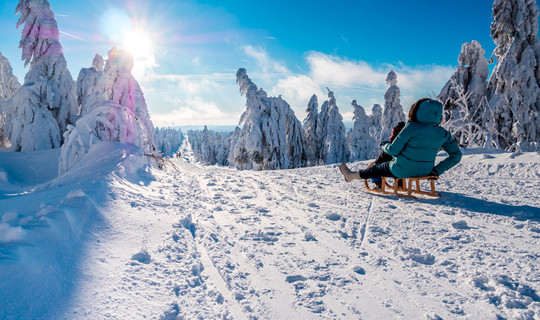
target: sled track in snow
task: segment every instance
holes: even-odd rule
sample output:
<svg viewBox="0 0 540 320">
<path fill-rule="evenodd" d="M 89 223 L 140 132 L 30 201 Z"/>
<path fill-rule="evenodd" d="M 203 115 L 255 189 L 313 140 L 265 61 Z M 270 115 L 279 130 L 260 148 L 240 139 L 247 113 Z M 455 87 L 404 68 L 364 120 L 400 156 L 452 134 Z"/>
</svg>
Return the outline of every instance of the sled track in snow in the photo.
<svg viewBox="0 0 540 320">
<path fill-rule="evenodd" d="M 370 218 L 373 213 L 374 208 L 376 199 L 376 197 L 373 197 L 370 203 L 368 211 L 368 215 L 367 215 L 365 223 L 362 226 L 361 231 L 360 229 L 361 234 L 359 248 L 363 248 L 362 247 L 367 236 L 369 226 L 369 222 Z"/>
</svg>

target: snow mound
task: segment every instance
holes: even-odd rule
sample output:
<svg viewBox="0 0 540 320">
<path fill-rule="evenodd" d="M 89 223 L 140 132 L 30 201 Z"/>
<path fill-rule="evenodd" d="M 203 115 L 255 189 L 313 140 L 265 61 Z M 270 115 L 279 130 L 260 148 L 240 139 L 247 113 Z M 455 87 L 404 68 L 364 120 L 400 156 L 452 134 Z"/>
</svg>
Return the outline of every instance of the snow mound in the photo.
<svg viewBox="0 0 540 320">
<path fill-rule="evenodd" d="M 0 182 L 0 281 L 2 289 L 0 293 L 0 318 L 7 319 L 23 314 L 25 318 L 63 318 L 63 313 L 58 307 L 60 301 L 67 301 L 76 285 L 79 269 L 84 260 L 86 250 L 93 238 L 94 228 L 103 228 L 104 212 L 101 207 L 107 197 L 107 185 L 119 178 L 118 171 L 121 166 L 133 168 L 136 164 L 135 158 L 142 158 L 137 147 L 111 142 L 94 144 L 87 154 L 67 173 L 60 177 L 56 175 L 55 164 L 58 160 L 60 150 L 50 150 L 28 153 L 0 153 L 0 161 L 7 178 Z M 137 180 L 149 179 L 145 176 Z M 137 169 L 144 171 L 144 166 Z"/>
</svg>

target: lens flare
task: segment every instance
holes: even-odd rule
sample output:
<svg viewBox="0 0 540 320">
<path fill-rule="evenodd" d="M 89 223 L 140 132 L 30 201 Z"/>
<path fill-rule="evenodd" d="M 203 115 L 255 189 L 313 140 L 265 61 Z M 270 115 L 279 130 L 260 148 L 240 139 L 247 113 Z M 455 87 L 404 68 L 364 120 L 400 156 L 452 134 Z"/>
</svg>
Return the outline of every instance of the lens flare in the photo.
<svg viewBox="0 0 540 320">
<path fill-rule="evenodd" d="M 118 42 L 122 40 L 127 33 L 133 28 L 129 15 L 123 10 L 115 8 L 111 8 L 104 13 L 100 19 L 100 30 L 105 37 L 114 42 Z"/>
<path fill-rule="evenodd" d="M 133 56 L 135 60 L 141 59 L 146 60 L 153 56 L 153 47 L 149 36 L 145 33 L 141 31 L 132 30 L 125 35 L 122 42 L 122 47 L 130 52 Z"/>
<path fill-rule="evenodd" d="M 129 16 L 123 9 L 111 8 L 104 13 L 100 20 L 100 28 L 102 33 L 111 43 L 114 46 L 125 49 L 131 53 L 134 59 L 134 68 L 131 73 L 137 78 L 142 79 L 155 65 L 155 57 L 154 46 L 152 42 L 152 38 L 146 29 L 147 25 L 142 18 L 140 21 Z"/>
</svg>

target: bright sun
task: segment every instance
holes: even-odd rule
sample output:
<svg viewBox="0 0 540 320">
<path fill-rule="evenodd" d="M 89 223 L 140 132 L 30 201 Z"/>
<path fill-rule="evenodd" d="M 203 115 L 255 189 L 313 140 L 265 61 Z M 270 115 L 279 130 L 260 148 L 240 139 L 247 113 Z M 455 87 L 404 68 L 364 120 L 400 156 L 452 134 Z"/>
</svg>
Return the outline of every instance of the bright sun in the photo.
<svg viewBox="0 0 540 320">
<path fill-rule="evenodd" d="M 153 55 L 153 46 L 149 36 L 145 32 L 132 30 L 134 31 L 128 31 L 124 38 L 122 45 L 126 50 L 130 52 L 135 60 L 148 60 L 152 59 Z"/>
</svg>

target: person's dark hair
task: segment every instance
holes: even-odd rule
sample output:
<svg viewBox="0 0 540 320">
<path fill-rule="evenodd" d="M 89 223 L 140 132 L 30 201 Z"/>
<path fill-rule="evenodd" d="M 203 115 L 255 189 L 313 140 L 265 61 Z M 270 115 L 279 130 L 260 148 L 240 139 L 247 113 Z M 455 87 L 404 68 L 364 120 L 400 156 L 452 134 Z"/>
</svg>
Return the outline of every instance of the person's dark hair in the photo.
<svg viewBox="0 0 540 320">
<path fill-rule="evenodd" d="M 411 106 L 408 116 L 408 120 L 411 122 L 417 122 L 417 119 L 416 114 L 421 103 L 427 100 L 432 100 L 429 98 L 421 98 Z"/>
</svg>

